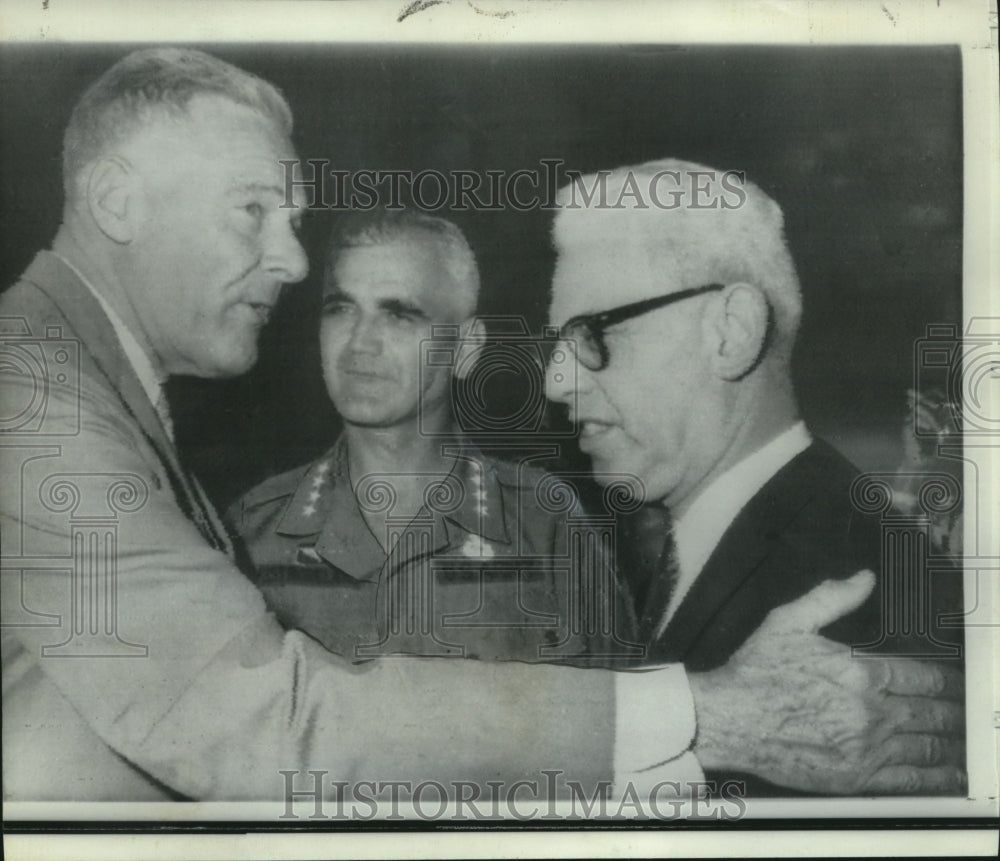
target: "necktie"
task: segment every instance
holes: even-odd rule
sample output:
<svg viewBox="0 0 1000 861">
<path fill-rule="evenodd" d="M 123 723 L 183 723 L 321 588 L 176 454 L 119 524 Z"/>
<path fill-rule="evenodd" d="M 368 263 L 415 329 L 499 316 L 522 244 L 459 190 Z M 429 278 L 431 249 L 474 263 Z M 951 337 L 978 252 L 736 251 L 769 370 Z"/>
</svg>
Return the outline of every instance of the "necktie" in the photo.
<svg viewBox="0 0 1000 861">
<path fill-rule="evenodd" d="M 632 588 L 641 641 L 645 644 L 653 642 L 661 621 L 668 608 L 679 574 L 673 531 L 673 521 L 668 509 L 661 506 L 645 506 L 625 518 L 622 527 L 622 545 L 619 557 L 622 570 Z"/>
<path fill-rule="evenodd" d="M 181 487 L 175 487 L 175 493 L 183 508 L 212 546 L 233 558 L 234 554 L 233 546 L 226 529 L 214 506 L 207 496 L 194 475 L 187 470 L 178 453 L 177 458 L 180 471 Z M 165 387 L 161 385 L 154 407 L 171 443 L 176 443 L 173 423 Z"/>
</svg>

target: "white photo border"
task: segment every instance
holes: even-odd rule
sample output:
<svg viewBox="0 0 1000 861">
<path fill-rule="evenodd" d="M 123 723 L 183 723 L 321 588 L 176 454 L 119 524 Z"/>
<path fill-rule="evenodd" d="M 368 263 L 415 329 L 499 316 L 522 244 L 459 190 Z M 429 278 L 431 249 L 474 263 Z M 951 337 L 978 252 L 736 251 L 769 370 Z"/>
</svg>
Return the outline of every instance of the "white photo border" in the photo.
<svg viewBox="0 0 1000 861">
<path fill-rule="evenodd" d="M 5 0 L 0 7 L 0 37 L 9 44 L 181 42 L 453 44 L 654 43 L 770 45 L 959 45 L 962 54 L 964 115 L 964 324 L 976 318 L 1000 321 L 1000 266 L 995 237 L 1000 235 L 998 145 L 997 19 L 996 2 L 945 0 L 822 3 L 809 0 L 764 2 L 528 2 L 457 1 L 433 3 L 270 0 L 172 0 L 144 5 L 115 0 L 70 3 L 65 0 Z M 980 854 L 995 849 L 997 805 L 998 640 L 997 579 L 966 571 L 966 590 L 977 589 L 992 621 L 967 637 L 969 799 L 846 799 L 794 802 L 755 802 L 750 817 L 771 828 L 778 819 L 791 820 L 781 831 L 585 831 L 579 843 L 569 831 L 454 833 L 261 833 L 248 840 L 240 834 L 75 836 L 59 830 L 48 835 L 23 833 L 5 836 L 8 857 L 32 857 L 44 839 L 44 857 L 117 858 L 327 857 L 333 854 L 361 857 L 494 857 L 498 854 L 639 856 L 662 855 L 749 857 L 760 854 Z M 7 803 L 3 815 L 9 821 L 79 823 L 94 819 L 140 831 L 151 822 L 180 823 L 190 820 L 247 824 L 275 819 L 274 804 L 67 804 Z M 996 489 L 1000 487 L 1000 440 L 978 465 L 967 464 L 966 487 L 981 487 L 980 522 L 966 521 L 966 541 L 986 569 L 992 559 L 1000 571 L 1000 522 Z M 897 828 L 890 832 L 796 830 L 795 819 L 829 817 L 840 819 L 899 819 L 968 820 L 983 817 L 986 828 L 967 827 L 943 832 Z"/>
</svg>

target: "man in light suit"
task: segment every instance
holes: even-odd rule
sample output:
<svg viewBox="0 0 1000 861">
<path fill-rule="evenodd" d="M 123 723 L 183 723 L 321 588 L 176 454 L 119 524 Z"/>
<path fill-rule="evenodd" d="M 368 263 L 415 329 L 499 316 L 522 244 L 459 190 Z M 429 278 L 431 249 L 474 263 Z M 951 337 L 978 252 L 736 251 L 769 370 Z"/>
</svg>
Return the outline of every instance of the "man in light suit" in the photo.
<svg viewBox="0 0 1000 861">
<path fill-rule="evenodd" d="M 760 188 L 736 175 L 689 162 L 662 160 L 577 179 L 579 185 L 602 191 L 582 207 L 572 185 L 563 190 L 554 230 L 557 259 L 550 320 L 561 327 L 566 341 L 549 368 L 548 396 L 569 405 L 599 482 L 603 472 L 631 472 L 644 483 L 646 508 L 622 526 L 620 568 L 631 584 L 646 664 L 681 660 L 689 670 L 712 670 L 727 663 L 772 609 L 800 597 L 825 579 L 846 579 L 860 568 L 878 569 L 880 549 L 878 527 L 851 500 L 857 470 L 827 443 L 812 437 L 800 417 L 791 379 L 791 356 L 801 313 L 801 289 L 784 237 L 782 211 Z M 824 635 L 851 645 L 876 645 L 881 635 L 879 608 L 873 602 L 823 630 Z M 959 758 L 962 750 L 957 734 L 944 743 Z M 569 360 L 577 361 L 576 374 L 564 372 Z"/>
<path fill-rule="evenodd" d="M 678 665 L 646 673 L 618 673 L 553 666 L 414 659 L 404 676 L 385 661 L 351 669 L 300 632 L 283 630 L 233 559 L 229 540 L 213 507 L 177 456 L 161 384 L 173 373 L 221 378 L 244 373 L 256 361 L 257 341 L 283 285 L 303 279 L 308 265 L 295 233 L 299 210 L 286 204 L 281 160 L 293 158 L 290 108 L 272 85 L 201 52 L 163 47 L 133 52 L 87 88 L 64 135 L 64 221 L 53 243 L 0 300 L 5 338 L 0 397 L 4 410 L 0 495 L 3 547 L 3 783 L 6 800 L 282 799 L 288 787 L 283 771 L 326 770 L 332 780 L 514 781 L 553 767 L 586 783 L 696 779 L 711 764 L 759 768 L 788 782 L 852 791 L 962 780 L 959 769 L 930 764 L 920 744 L 941 720 L 960 720 L 961 709 L 940 694 L 948 677 L 917 662 L 860 666 L 815 634 L 815 628 L 863 601 L 871 577 L 825 586 L 767 622 L 752 639 L 759 648 L 719 673 L 686 676 Z M 754 671 L 777 660 L 795 667 L 806 695 L 775 709 L 771 680 Z M 831 699 L 845 706 L 806 733 L 782 734 L 777 727 Z M 777 744 L 762 762 L 746 752 L 765 737 Z M 338 785 L 321 783 L 317 791 L 335 797 Z"/>
</svg>

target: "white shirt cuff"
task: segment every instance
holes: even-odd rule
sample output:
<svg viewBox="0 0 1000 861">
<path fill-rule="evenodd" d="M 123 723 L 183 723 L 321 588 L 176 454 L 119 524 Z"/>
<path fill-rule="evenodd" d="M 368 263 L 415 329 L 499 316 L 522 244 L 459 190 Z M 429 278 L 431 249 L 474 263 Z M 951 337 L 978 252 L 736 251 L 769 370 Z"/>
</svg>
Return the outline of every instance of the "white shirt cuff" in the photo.
<svg viewBox="0 0 1000 861">
<path fill-rule="evenodd" d="M 689 795 L 687 785 L 704 780 L 704 774 L 698 761 L 690 749 L 695 737 L 696 725 L 694 701 L 683 665 L 673 664 L 655 668 L 616 673 L 616 723 L 614 755 L 615 795 L 620 796 L 629 786 L 645 796 L 657 784 L 679 784 L 676 795 Z"/>
</svg>

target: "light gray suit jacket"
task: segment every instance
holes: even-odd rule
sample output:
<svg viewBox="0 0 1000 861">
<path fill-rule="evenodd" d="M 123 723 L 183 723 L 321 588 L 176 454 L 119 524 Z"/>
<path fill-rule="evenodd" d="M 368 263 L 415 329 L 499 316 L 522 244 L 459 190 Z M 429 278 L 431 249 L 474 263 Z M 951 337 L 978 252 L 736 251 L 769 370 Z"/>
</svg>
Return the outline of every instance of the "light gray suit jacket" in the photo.
<svg viewBox="0 0 1000 861">
<path fill-rule="evenodd" d="M 556 767 L 585 782 L 613 776 L 614 685 L 612 672 L 512 663 L 411 659 L 352 666 L 327 653 L 301 632 L 283 630 L 267 610 L 260 594 L 228 556 L 213 513 L 184 469 L 98 303 L 71 270 L 54 255 L 42 252 L 19 283 L 0 298 L 4 360 L 0 369 L 0 447 L 3 574 L 3 784 L 8 800 L 280 799 L 285 791 L 281 770 L 328 770 L 328 780 L 518 780 Z M 657 751 L 652 762 L 681 752 L 690 739 L 681 737 L 675 750 Z"/>
</svg>

